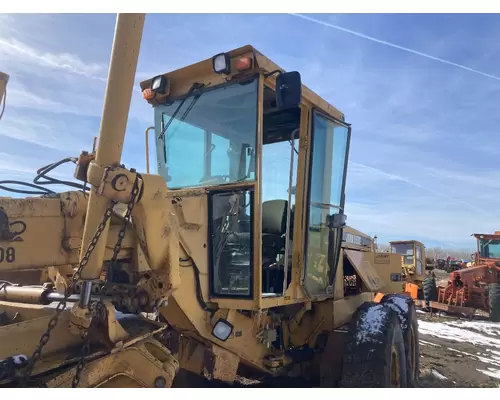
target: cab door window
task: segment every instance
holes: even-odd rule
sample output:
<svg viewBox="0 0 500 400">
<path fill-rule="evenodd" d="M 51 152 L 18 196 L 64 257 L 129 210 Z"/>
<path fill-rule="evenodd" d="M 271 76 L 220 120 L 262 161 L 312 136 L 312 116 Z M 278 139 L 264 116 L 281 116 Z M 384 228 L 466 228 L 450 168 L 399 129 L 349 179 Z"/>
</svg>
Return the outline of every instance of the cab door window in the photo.
<svg viewBox="0 0 500 400">
<path fill-rule="evenodd" d="M 330 273 L 338 261 L 338 254 L 332 254 L 335 250 L 342 236 L 340 230 L 332 230 L 329 222 L 335 214 L 343 213 L 345 177 L 347 154 L 350 132 L 348 127 L 325 117 L 315 111 L 313 118 L 311 161 L 309 175 L 309 198 L 308 223 L 306 243 L 306 290 L 312 295 L 318 295 L 325 294 L 330 282 Z"/>
<path fill-rule="evenodd" d="M 418 274 L 422 274 L 422 249 L 420 245 L 416 245 L 416 273 Z"/>
</svg>

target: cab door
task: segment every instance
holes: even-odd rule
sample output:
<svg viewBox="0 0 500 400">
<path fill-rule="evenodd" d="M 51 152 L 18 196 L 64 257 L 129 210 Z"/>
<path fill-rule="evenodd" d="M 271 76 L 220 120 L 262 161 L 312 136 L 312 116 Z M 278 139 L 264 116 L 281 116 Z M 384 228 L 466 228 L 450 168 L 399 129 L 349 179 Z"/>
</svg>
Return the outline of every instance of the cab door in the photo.
<svg viewBox="0 0 500 400">
<path fill-rule="evenodd" d="M 322 296 L 331 294 L 330 287 L 332 285 L 338 263 L 342 238 L 343 223 L 345 219 L 344 212 L 345 186 L 350 136 L 350 126 L 318 111 L 314 110 L 312 114 L 310 161 L 308 175 L 307 207 L 305 249 L 305 270 L 304 289 L 311 296 Z"/>
</svg>

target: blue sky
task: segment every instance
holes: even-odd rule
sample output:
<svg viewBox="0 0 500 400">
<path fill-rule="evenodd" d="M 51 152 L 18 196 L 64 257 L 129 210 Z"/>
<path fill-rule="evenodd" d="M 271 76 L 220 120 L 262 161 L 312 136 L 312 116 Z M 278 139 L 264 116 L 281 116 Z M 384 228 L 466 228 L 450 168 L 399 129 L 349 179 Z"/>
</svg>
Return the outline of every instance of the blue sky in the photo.
<svg viewBox="0 0 500 400">
<path fill-rule="evenodd" d="M 469 235 L 473 232 L 490 232 L 500 228 L 498 203 L 500 183 L 496 159 L 500 152 L 499 124 L 500 78 L 494 77 L 500 69 L 500 15 L 308 15 L 324 24 L 291 15 L 182 15 L 148 14 L 146 21 L 136 82 L 245 44 L 251 44 L 287 70 L 300 70 L 304 83 L 342 111 L 353 127 L 348 175 L 346 212 L 349 224 L 369 234 L 377 234 L 380 242 L 396 239 L 420 239 L 428 246 L 470 248 L 473 244 Z M 10 74 L 6 112 L 0 124 L 0 179 L 30 179 L 38 167 L 91 148 L 93 136 L 98 134 L 108 64 L 116 15 L 46 15 L 0 15 L 0 69 Z M 123 158 L 127 166 L 145 170 L 143 131 L 153 122 L 153 111 L 136 91 L 132 103 Z M 462 68 L 424 55 L 429 55 L 473 70 Z M 61 168 L 60 174 L 72 173 L 71 169 Z M 395 47 L 391 44 L 416 51 L 420 54 Z"/>
</svg>

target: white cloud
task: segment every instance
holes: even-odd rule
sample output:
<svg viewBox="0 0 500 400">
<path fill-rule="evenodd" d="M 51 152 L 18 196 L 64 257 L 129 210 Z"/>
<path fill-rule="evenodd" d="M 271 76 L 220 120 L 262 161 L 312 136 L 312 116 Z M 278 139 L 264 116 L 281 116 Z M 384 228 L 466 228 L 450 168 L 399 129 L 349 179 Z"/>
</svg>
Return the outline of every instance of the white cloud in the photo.
<svg viewBox="0 0 500 400">
<path fill-rule="evenodd" d="M 45 147 L 49 149 L 61 151 L 75 156 L 79 154 L 80 150 L 90 148 L 92 144 L 92 137 L 98 135 L 93 130 L 89 122 L 80 120 L 77 122 L 71 119 L 66 120 L 53 118 L 45 116 L 39 116 L 38 118 L 10 114 L 3 117 L 0 135 Z"/>
<path fill-rule="evenodd" d="M 16 39 L 10 38 L 11 39 L 0 38 L 0 59 L 7 60 L 14 63 L 29 63 L 41 67 L 64 71 L 70 73 L 84 76 L 88 78 L 96 79 L 104 81 L 105 77 L 98 75 L 106 72 L 106 66 L 102 64 L 84 62 L 76 55 L 68 53 L 61 53 L 59 54 L 47 52 L 41 52 Z"/>
<path fill-rule="evenodd" d="M 480 231 L 485 232 L 493 232 L 497 227 L 489 221 L 470 218 L 470 214 L 462 210 L 449 210 L 449 203 L 444 202 L 440 207 L 436 207 L 434 199 L 429 199 L 416 205 L 412 202 L 405 202 L 401 199 L 397 202 L 386 202 L 382 205 L 370 205 L 347 201 L 346 207 L 348 219 L 348 224 L 358 229 L 375 234 L 380 238 L 388 241 L 390 240 L 424 238 L 430 241 L 434 241 L 455 247 L 468 248 L 473 247 L 473 241 L 470 237 L 471 233 Z"/>
<path fill-rule="evenodd" d="M 473 242 L 469 235 L 473 232 L 491 232 L 497 229 L 493 221 L 500 220 L 500 211 L 497 206 L 497 200 L 500 195 L 500 186 L 493 178 L 497 174 L 493 171 L 486 171 L 480 176 L 459 173 L 452 170 L 436 169 L 422 167 L 417 178 L 421 184 L 400 175 L 403 171 L 398 171 L 398 175 L 388 173 L 378 169 L 357 163 L 350 163 L 348 174 L 348 190 L 361 191 L 362 195 L 351 196 L 347 195 L 346 208 L 349 224 L 361 230 L 375 234 L 380 238 L 391 240 L 420 237 L 439 242 L 449 246 L 472 247 Z M 403 188 L 393 186 L 396 182 L 404 183 Z"/>
<path fill-rule="evenodd" d="M 79 90 L 86 86 L 83 82 L 75 88 L 70 86 L 65 89 L 61 87 L 45 88 L 36 86 L 29 89 L 20 82 L 10 80 L 8 89 L 7 106 L 17 108 L 23 108 L 42 111 L 57 114 L 66 113 L 84 116 L 100 116 L 102 112 L 103 97 L 99 98 L 97 94 L 93 95 L 92 90 L 83 92 Z"/>
<path fill-rule="evenodd" d="M 37 170 L 29 166 L 30 162 L 30 159 L 23 158 L 14 156 L 10 154 L 4 152 L 0 152 L 0 171 L 5 173 L 6 172 L 10 173 L 23 174 L 30 174 L 35 172 Z"/>
</svg>

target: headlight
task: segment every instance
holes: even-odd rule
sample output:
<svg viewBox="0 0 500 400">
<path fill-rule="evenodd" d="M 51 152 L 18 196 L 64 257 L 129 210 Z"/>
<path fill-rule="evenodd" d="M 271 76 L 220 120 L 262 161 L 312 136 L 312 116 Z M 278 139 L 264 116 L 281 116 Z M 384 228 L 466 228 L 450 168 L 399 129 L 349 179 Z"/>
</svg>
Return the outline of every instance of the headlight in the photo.
<svg viewBox="0 0 500 400">
<path fill-rule="evenodd" d="M 156 93 L 161 94 L 165 94 L 167 87 L 168 82 L 166 78 L 162 75 L 161 75 L 154 78 L 153 78 L 151 86 L 151 90 Z"/>
<path fill-rule="evenodd" d="M 213 69 L 215 73 L 222 74 L 226 74 L 226 75 L 230 73 L 230 62 L 229 55 L 226 53 L 222 53 L 215 55 L 212 59 Z"/>
<path fill-rule="evenodd" d="M 222 341 L 226 341 L 230 336 L 233 330 L 233 326 L 227 321 L 223 319 L 219 319 L 214 326 L 212 330 L 212 335 L 216 337 L 218 339 Z"/>
</svg>

